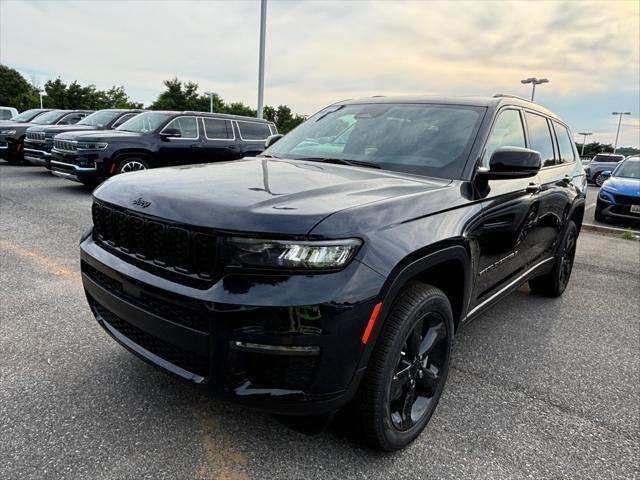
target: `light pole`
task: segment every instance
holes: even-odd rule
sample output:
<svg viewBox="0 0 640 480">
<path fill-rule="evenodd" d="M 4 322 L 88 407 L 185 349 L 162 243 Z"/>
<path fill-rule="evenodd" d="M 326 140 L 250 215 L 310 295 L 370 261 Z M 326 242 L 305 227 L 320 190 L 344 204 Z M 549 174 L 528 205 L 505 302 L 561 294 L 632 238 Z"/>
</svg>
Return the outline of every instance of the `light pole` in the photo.
<svg viewBox="0 0 640 480">
<path fill-rule="evenodd" d="M 264 75 L 265 53 L 266 20 L 267 6 L 267 0 L 261 0 L 260 32 L 259 64 L 258 93 L 257 118 L 263 118 L 264 98 Z"/>
<path fill-rule="evenodd" d="M 43 109 L 43 94 L 42 90 L 39 90 L 40 105 L 40 109 Z"/>
<path fill-rule="evenodd" d="M 213 113 L 213 99 L 216 94 L 215 92 L 205 92 L 206 95 L 210 96 L 210 113 Z"/>
<path fill-rule="evenodd" d="M 583 135 L 583 140 L 581 152 L 581 156 L 585 155 L 584 154 L 584 150 L 586 141 L 586 137 L 592 135 L 592 133 L 590 132 L 580 132 L 577 134 L 582 135 Z"/>
<path fill-rule="evenodd" d="M 523 84 L 527 84 L 531 83 L 532 84 L 532 88 L 531 101 L 535 100 L 534 99 L 536 86 L 544 83 L 549 83 L 549 80 L 545 78 L 540 78 L 540 79 L 533 77 L 532 77 L 525 79 L 521 80 L 522 85 Z"/>
<path fill-rule="evenodd" d="M 613 153 L 615 154 L 617 149 L 617 146 L 621 124 L 621 120 L 623 115 L 629 115 L 632 113 L 628 112 L 612 112 L 612 115 L 618 115 L 619 117 L 616 136 Z"/>
</svg>

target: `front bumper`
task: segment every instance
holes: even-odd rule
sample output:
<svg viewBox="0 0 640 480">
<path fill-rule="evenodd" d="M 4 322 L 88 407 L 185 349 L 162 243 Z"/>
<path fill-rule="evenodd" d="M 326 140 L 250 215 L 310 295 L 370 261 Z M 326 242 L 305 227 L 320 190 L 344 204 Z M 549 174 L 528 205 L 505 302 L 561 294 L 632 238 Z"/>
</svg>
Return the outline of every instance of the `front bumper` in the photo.
<svg viewBox="0 0 640 480">
<path fill-rule="evenodd" d="M 636 222 L 640 222 L 640 213 L 631 213 L 631 204 L 614 203 L 606 202 L 598 198 L 596 205 L 597 211 L 604 216 L 615 218 L 621 220 Z M 640 205 L 640 199 L 638 199 L 638 203 L 635 205 Z"/>
<path fill-rule="evenodd" d="M 51 144 L 31 142 L 26 140 L 24 146 L 24 159 L 35 165 L 45 166 L 46 168 L 51 169 L 50 163 L 51 161 Z"/>
<path fill-rule="evenodd" d="M 375 292 L 385 280 L 372 270 L 356 261 L 339 273 L 302 277 L 221 279 L 206 290 L 189 287 L 152 274 L 129 263 L 102 248 L 90 236 L 81 243 L 82 279 L 89 304 L 99 324 L 119 343 L 146 361 L 186 380 L 210 386 L 236 400 L 273 413 L 288 414 L 315 414 L 335 410 L 349 401 L 355 392 L 364 369 L 361 363 L 365 347 L 360 340 L 375 302 Z M 340 301 L 307 302 L 321 289 L 333 292 L 341 285 L 351 291 L 354 284 L 362 285 L 361 300 Z M 277 303 L 275 290 L 282 290 L 288 297 L 298 292 L 299 302 Z M 315 288 L 307 287 L 314 282 Z"/>
<path fill-rule="evenodd" d="M 54 148 L 51 153 L 51 157 L 50 164 L 52 173 L 57 176 L 71 180 L 87 183 L 98 183 L 109 177 L 109 173 L 107 169 L 108 162 L 96 153 L 90 153 L 82 154 L 66 152 L 60 152 Z"/>
</svg>

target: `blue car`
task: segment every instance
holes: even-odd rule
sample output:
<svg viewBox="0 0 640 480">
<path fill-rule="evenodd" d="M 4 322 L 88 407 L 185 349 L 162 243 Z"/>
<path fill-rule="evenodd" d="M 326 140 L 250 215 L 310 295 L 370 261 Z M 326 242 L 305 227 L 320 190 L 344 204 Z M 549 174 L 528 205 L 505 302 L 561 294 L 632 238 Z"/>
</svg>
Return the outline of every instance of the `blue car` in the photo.
<svg viewBox="0 0 640 480">
<path fill-rule="evenodd" d="M 595 213 L 595 219 L 599 221 L 604 221 L 608 218 L 612 218 L 625 221 L 640 221 L 640 156 L 630 157 L 618 164 L 612 174 L 609 170 L 602 173 L 606 179 L 601 188 L 598 195 Z"/>
</svg>

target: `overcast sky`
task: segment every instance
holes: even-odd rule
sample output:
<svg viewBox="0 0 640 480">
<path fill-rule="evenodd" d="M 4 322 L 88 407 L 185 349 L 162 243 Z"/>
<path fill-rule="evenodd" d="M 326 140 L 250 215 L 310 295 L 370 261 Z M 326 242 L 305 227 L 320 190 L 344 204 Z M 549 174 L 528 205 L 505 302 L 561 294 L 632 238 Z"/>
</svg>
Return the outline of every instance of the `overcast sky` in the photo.
<svg viewBox="0 0 640 480">
<path fill-rule="evenodd" d="M 309 114 L 336 100 L 381 94 L 488 95 L 500 92 L 529 96 L 531 86 L 521 85 L 519 79 L 531 76 L 548 77 L 552 83 L 539 87 L 535 98 L 568 121 L 574 132 L 593 131 L 595 140 L 613 143 L 617 121 L 611 111 L 632 111 L 632 116 L 624 118 L 620 144 L 640 147 L 640 4 L 637 0 L 596 2 L 561 1 L 499 2 L 285 1 L 268 1 L 265 104 L 288 104 L 296 113 Z M 100 89 L 122 84 L 133 99 L 150 104 L 162 89 L 162 80 L 173 77 L 198 82 L 202 91 L 213 90 L 229 101 L 241 100 L 255 107 L 257 80 L 259 1 L 87 1 L 81 2 L 0 0 L 0 61 L 40 84 L 59 76 L 66 82 L 94 83 Z"/>
</svg>

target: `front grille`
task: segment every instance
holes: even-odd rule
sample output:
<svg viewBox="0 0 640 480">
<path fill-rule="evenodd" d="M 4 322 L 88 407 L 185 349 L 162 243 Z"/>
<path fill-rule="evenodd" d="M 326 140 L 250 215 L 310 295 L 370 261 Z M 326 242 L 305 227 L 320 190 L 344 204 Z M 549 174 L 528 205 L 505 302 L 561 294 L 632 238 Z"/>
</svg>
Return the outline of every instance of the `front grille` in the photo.
<svg viewBox="0 0 640 480">
<path fill-rule="evenodd" d="M 216 240 L 215 236 L 172 224 L 144 217 L 132 212 L 111 207 L 94 202 L 92 210 L 94 229 L 99 241 L 105 245 L 133 258 L 151 263 L 155 266 L 182 274 L 193 275 L 206 279 L 214 278 L 216 264 L 215 260 Z"/>
<path fill-rule="evenodd" d="M 199 375 L 203 377 L 208 377 L 209 373 L 209 363 L 208 358 L 183 349 L 155 337 L 145 332 L 116 315 L 92 299 L 90 299 L 94 311 L 100 316 L 103 321 L 107 323 L 130 340 L 146 350 L 188 371 Z"/>
<path fill-rule="evenodd" d="M 45 133 L 43 132 L 33 132 L 27 131 L 26 134 L 26 138 L 29 140 L 41 142 L 45 140 Z"/>
<path fill-rule="evenodd" d="M 73 141 L 54 139 L 54 148 L 61 151 L 66 151 L 73 152 L 77 151 L 77 142 Z"/>
<path fill-rule="evenodd" d="M 139 297 L 135 297 L 125 292 L 122 283 L 112 278 L 83 261 L 81 267 L 83 272 L 99 285 L 120 297 L 148 311 L 175 323 L 197 330 L 204 333 L 209 333 L 209 322 L 207 313 L 199 310 L 197 307 L 189 308 L 180 304 L 187 301 L 176 298 L 174 303 L 147 292 L 141 291 Z"/>
<path fill-rule="evenodd" d="M 622 195 L 614 195 L 614 196 L 616 203 L 627 205 L 640 204 L 640 196 L 635 196 L 637 197 L 632 196 Z"/>
</svg>

